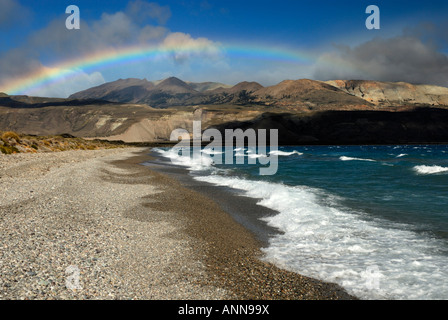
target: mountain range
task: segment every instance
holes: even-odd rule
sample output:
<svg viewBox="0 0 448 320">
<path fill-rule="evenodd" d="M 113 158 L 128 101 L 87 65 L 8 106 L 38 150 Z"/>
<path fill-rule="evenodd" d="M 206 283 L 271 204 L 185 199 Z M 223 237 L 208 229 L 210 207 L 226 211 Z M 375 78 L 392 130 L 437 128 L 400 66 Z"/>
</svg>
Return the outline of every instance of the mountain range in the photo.
<svg viewBox="0 0 448 320">
<path fill-rule="evenodd" d="M 149 81 L 145 79 L 122 79 L 85 90 L 71 95 L 69 99 L 100 99 L 112 102 L 145 104 L 157 108 L 164 108 L 176 106 L 216 104 L 244 104 L 271 105 L 288 107 L 315 109 L 352 108 L 356 106 L 370 107 L 375 106 L 381 107 L 411 105 L 448 105 L 448 88 L 430 85 L 417 85 L 401 82 L 394 83 L 390 82 L 343 80 L 325 81 L 325 82 L 306 79 L 294 80 L 286 80 L 272 86 L 264 87 L 256 82 L 241 82 L 233 86 L 212 82 L 197 83 L 191 82 L 186 82 L 174 77 L 171 77 L 160 81 Z"/>
<path fill-rule="evenodd" d="M 114 81 L 73 94 L 67 99 L 8 95 L 0 92 L 0 130 L 8 130 L 37 135 L 52 135 L 66 133 L 74 136 L 131 142 L 162 142 L 168 140 L 173 129 L 182 128 L 192 131 L 192 123 L 200 109 L 202 129 L 215 128 L 223 132 L 227 128 L 279 129 L 280 144 L 421 143 L 448 142 L 448 88 L 438 86 L 397 82 L 385 82 L 361 80 L 344 80 L 318 81 L 306 79 L 286 80 L 272 86 L 263 86 L 256 82 L 241 82 L 235 85 L 228 85 L 216 82 L 187 82 L 174 77 L 157 81 L 131 78 Z"/>
</svg>

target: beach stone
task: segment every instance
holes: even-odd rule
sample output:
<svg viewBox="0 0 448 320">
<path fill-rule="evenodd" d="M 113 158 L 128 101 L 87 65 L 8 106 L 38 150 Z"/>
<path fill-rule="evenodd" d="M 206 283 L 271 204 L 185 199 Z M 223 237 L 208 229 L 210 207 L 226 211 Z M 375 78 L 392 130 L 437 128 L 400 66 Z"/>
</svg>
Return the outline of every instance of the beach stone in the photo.
<svg viewBox="0 0 448 320">
<path fill-rule="evenodd" d="M 178 227 L 166 221 L 141 221 L 128 217 L 130 212 L 140 216 L 153 214 L 152 210 L 144 206 L 146 199 L 159 191 L 152 185 L 149 170 L 137 162 L 120 167 L 115 164 L 145 152 L 146 148 L 121 148 L 116 149 L 17 154 L 2 156 L 0 163 L 0 235 L 0 299 L 204 299 L 222 299 L 228 296 L 226 291 L 217 287 L 200 285 L 198 280 L 207 277 L 203 266 L 190 248 L 195 240 L 188 237 L 172 238 L 169 234 L 181 234 Z"/>
</svg>

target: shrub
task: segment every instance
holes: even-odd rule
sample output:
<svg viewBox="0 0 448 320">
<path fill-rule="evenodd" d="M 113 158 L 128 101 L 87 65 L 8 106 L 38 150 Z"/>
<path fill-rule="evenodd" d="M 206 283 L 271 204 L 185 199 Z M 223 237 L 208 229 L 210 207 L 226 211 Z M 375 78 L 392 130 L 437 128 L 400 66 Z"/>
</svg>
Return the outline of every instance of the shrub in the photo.
<svg viewBox="0 0 448 320">
<path fill-rule="evenodd" d="M 19 151 L 18 149 L 12 146 L 0 146 L 0 151 L 5 154 L 7 154 L 18 153 Z"/>
<path fill-rule="evenodd" d="M 20 139 L 19 135 L 12 131 L 9 131 L 2 134 L 2 139 L 4 140 L 8 140 L 13 139 L 17 142 L 21 141 L 20 140 Z"/>
</svg>

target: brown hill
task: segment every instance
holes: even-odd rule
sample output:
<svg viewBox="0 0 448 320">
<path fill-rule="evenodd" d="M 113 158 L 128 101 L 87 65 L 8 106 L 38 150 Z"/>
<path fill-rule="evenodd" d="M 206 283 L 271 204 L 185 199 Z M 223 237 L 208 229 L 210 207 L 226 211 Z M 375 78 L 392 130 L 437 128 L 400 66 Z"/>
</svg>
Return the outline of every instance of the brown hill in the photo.
<svg viewBox="0 0 448 320">
<path fill-rule="evenodd" d="M 256 82 L 249 82 L 245 81 L 239 83 L 234 86 L 225 88 L 226 87 L 222 87 L 206 92 L 208 96 L 203 99 L 203 103 L 196 103 L 199 104 L 224 104 L 228 103 L 239 104 L 246 104 L 251 102 L 252 98 L 252 93 L 264 87 Z"/>
<path fill-rule="evenodd" d="M 109 103 L 103 100 L 83 99 L 68 99 L 20 96 L 0 97 L 0 130 L 37 135 L 54 135 L 66 133 L 79 137 L 109 136 L 123 132 L 130 126 L 144 118 L 158 119 L 167 113 L 151 108 L 145 105 Z"/>
<path fill-rule="evenodd" d="M 233 86 L 221 87 L 219 87 L 215 89 L 208 92 L 210 94 L 234 94 L 238 93 L 242 91 L 247 91 L 245 92 L 250 93 L 258 90 L 264 87 L 260 84 L 256 82 L 251 82 L 243 81 Z"/>
<path fill-rule="evenodd" d="M 113 102 L 125 102 L 134 103 L 140 100 L 147 95 L 150 89 L 154 87 L 154 84 L 144 79 L 128 78 L 130 79 L 120 79 L 116 81 L 110 82 L 72 94 L 69 98 L 72 99 L 92 99 L 90 98 L 101 99 Z"/>
<path fill-rule="evenodd" d="M 171 77 L 166 79 L 152 82 L 145 79 L 122 79 L 108 83 L 73 94 L 68 98 L 75 99 L 84 99 L 96 97 L 96 99 L 101 99 L 112 102 L 129 103 L 139 103 L 146 104 L 151 106 L 164 108 L 173 105 L 183 105 L 187 99 L 198 98 L 201 102 L 202 92 L 206 92 L 217 87 L 226 85 L 212 82 L 202 83 L 185 82 L 175 77 Z"/>
<path fill-rule="evenodd" d="M 191 82 L 187 81 L 189 82 L 186 82 L 190 87 L 199 92 L 203 93 L 214 90 L 220 88 L 225 89 L 230 88 L 233 86 L 217 82 L 198 82 L 200 83 Z"/>
<path fill-rule="evenodd" d="M 361 98 L 373 104 L 381 106 L 415 105 L 448 105 L 448 88 L 431 85 L 418 85 L 402 82 L 387 82 L 356 80 L 335 80 L 324 82 L 350 94 Z"/>
<path fill-rule="evenodd" d="M 322 82 L 306 79 L 298 80 L 286 80 L 276 85 L 259 89 L 253 93 L 255 102 L 272 104 L 289 105 L 299 107 L 307 107 L 311 109 L 318 107 L 324 107 L 328 108 L 350 106 L 362 106 L 371 104 L 364 100 L 349 94 L 331 85 Z"/>
<path fill-rule="evenodd" d="M 232 87 L 225 91 L 231 94 L 235 94 L 244 91 L 247 93 L 251 93 L 261 89 L 264 87 L 262 85 L 256 82 L 251 82 L 243 81 L 245 82 L 241 82 Z"/>
<path fill-rule="evenodd" d="M 174 94 L 198 94 L 199 92 L 195 90 L 189 85 L 185 82 L 175 77 L 171 77 L 162 81 L 155 86 L 151 91 L 154 92 L 162 92 Z"/>
</svg>

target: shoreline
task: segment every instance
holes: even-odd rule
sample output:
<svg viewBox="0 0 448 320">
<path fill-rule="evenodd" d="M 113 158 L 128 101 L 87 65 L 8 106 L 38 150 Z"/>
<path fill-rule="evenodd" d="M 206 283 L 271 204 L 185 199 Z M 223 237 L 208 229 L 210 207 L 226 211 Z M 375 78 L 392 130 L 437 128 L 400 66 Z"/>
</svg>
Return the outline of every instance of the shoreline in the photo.
<svg viewBox="0 0 448 320">
<path fill-rule="evenodd" d="M 71 300 L 111 299 L 128 300 L 312 300 L 355 299 L 338 286 L 292 273 L 260 260 L 263 242 L 225 211 L 222 206 L 196 189 L 166 174 L 142 164 L 151 159 L 148 148 L 116 149 L 88 151 L 70 151 L 35 154 L 19 154 L 2 157 L 0 163 L 0 185 L 4 191 L 0 196 L 0 231 L 3 235 L 0 239 L 0 299 L 16 299 L 35 300 L 48 299 Z M 78 266 L 81 288 L 72 291 L 67 288 L 68 266 Z"/>
<path fill-rule="evenodd" d="M 165 192 L 154 197 L 156 202 L 148 206 L 152 209 L 183 212 L 187 218 L 186 225 L 183 230 L 188 235 L 200 240 L 205 246 L 200 249 L 206 252 L 205 264 L 215 286 L 223 286 L 227 290 L 234 293 L 235 299 L 252 300 L 350 300 L 359 298 L 350 295 L 339 285 L 303 276 L 299 274 L 281 269 L 273 264 L 261 260 L 262 255 L 261 248 L 266 245 L 269 235 L 263 238 L 262 233 L 270 229 L 271 234 L 276 231 L 266 226 L 254 226 L 254 222 L 258 219 L 259 215 L 247 224 L 242 221 L 237 221 L 239 216 L 235 211 L 235 207 L 232 203 L 241 203 L 239 210 L 244 207 L 259 211 L 261 215 L 273 214 L 272 210 L 256 205 L 256 199 L 239 196 L 230 192 L 208 184 L 199 183 L 189 176 L 187 169 L 174 166 L 168 169 L 166 165 L 151 161 L 146 165 L 155 178 L 156 184 L 159 188 L 165 189 L 169 188 L 170 192 Z M 213 198 L 220 193 L 225 193 L 218 202 Z"/>
</svg>

